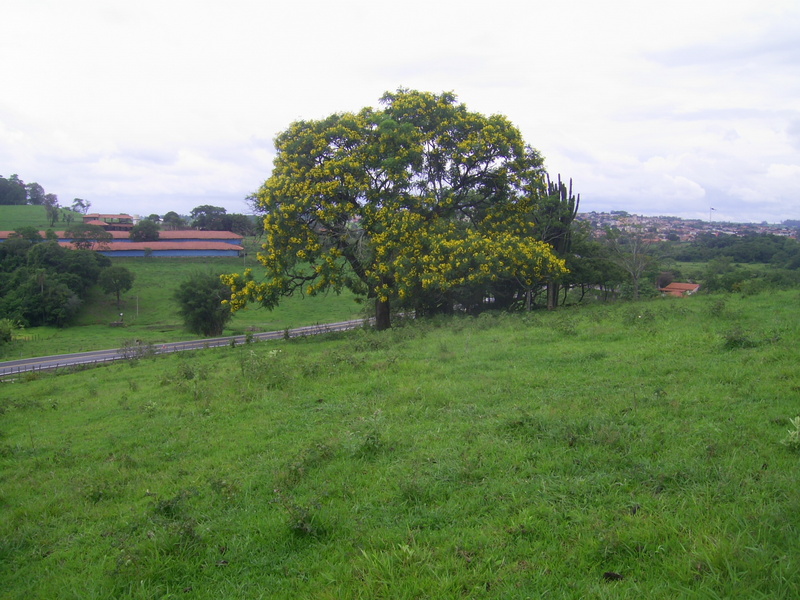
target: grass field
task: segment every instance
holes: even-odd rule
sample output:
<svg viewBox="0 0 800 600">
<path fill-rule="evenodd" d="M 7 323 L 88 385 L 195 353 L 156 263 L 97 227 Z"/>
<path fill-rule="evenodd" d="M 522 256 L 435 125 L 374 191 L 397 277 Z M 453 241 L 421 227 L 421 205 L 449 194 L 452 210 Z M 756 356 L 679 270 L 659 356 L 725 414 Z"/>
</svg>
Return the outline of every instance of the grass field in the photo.
<svg viewBox="0 0 800 600">
<path fill-rule="evenodd" d="M 25 329 L 21 342 L 16 342 L 0 351 L 0 358 L 9 359 L 121 347 L 126 340 L 136 339 L 155 344 L 198 338 L 185 330 L 172 297 L 177 286 L 194 270 L 210 270 L 216 273 L 239 272 L 244 268 L 243 259 L 211 258 L 117 258 L 112 261 L 131 270 L 136 276 L 133 288 L 122 297 L 121 309 L 117 309 L 116 298 L 110 295 L 104 295 L 98 287 L 94 288 L 73 326 L 67 328 L 41 327 Z M 252 308 L 236 313 L 224 331 L 224 335 L 242 334 L 248 331 L 278 331 L 288 328 L 360 318 L 364 308 L 355 302 L 353 295 L 348 292 L 341 295 L 330 294 L 325 296 L 288 298 L 274 311 Z M 126 327 L 110 327 L 109 324 L 120 320 L 121 311 Z M 249 256 L 247 266 L 257 266 Z"/>
<path fill-rule="evenodd" d="M 800 448 L 782 444 L 800 410 L 800 294 L 795 291 L 751 296 L 700 296 L 519 315 L 489 315 L 412 323 L 380 334 L 368 330 L 153 358 L 85 371 L 0 384 L 0 567 L 3 598 L 800 598 Z"/>
<path fill-rule="evenodd" d="M 133 288 L 123 296 L 119 309 L 114 297 L 102 293 L 99 287 L 95 287 L 73 326 L 62 329 L 51 327 L 29 328 L 22 333 L 20 341 L 0 349 L 0 358 L 4 360 L 119 347 L 129 340 L 136 339 L 148 343 L 157 344 L 198 338 L 185 330 L 172 297 L 176 288 L 193 270 L 210 270 L 216 273 L 240 272 L 247 266 L 258 268 L 255 257 L 258 248 L 255 240 L 247 239 L 244 245 L 249 249 L 247 258 L 116 258 L 112 261 L 133 271 L 136 277 Z M 331 294 L 312 298 L 293 297 L 287 299 L 274 311 L 253 308 L 237 313 L 222 334 L 227 335 L 243 334 L 247 331 L 278 331 L 288 328 L 362 318 L 363 306 L 356 303 L 352 294 L 347 292 L 340 295 Z M 48 226 L 45 212 L 42 206 L 0 206 L 0 230 L 12 230 L 25 225 L 45 230 Z M 126 327 L 109 327 L 110 323 L 120 321 L 120 311 Z"/>
<path fill-rule="evenodd" d="M 50 227 L 44 207 L 40 206 L 25 205 L 23 206 L 0 206 L 0 231 L 12 231 L 18 228 L 29 226 L 37 228 L 38 230 L 45 231 Z M 63 210 L 72 213 L 75 222 L 80 222 L 82 217 L 79 213 L 66 209 Z M 65 223 L 58 221 L 53 229 L 57 230 L 64 229 Z"/>
</svg>

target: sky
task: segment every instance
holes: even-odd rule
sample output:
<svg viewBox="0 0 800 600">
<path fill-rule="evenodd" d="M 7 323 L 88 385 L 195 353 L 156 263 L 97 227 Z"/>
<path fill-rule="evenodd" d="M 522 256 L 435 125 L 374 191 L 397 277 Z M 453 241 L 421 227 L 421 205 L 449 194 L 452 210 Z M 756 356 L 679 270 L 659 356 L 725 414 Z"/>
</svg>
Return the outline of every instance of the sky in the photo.
<svg viewBox="0 0 800 600">
<path fill-rule="evenodd" d="M 269 177 L 275 155 L 273 139 L 293 122 L 378 106 L 382 94 L 401 87 L 438 93 L 451 90 L 471 111 L 505 115 L 518 127 L 527 143 L 542 152 L 549 174 L 571 180 L 581 199 L 580 212 L 622 210 L 634 213 L 720 221 L 777 223 L 800 218 L 800 2 L 796 0 L 604 0 L 392 0 L 125 0 L 4 0 L 0 57 L 0 174 L 39 183 L 68 207 L 76 197 L 91 201 L 93 212 L 139 214 L 187 213 L 205 203 L 241 213 L 251 212 L 245 199 Z"/>
</svg>

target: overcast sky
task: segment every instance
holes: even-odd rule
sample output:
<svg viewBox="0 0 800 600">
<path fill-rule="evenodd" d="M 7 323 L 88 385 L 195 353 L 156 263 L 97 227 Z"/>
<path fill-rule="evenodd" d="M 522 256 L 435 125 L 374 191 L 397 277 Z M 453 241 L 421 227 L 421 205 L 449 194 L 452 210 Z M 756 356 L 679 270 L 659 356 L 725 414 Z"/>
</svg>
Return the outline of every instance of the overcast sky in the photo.
<svg viewBox="0 0 800 600">
<path fill-rule="evenodd" d="M 382 0 L 4 0 L 2 10 L 0 110 L 0 175 L 18 174 L 25 182 L 37 182 L 68 206 L 76 196 L 90 201 L 94 212 L 146 214 L 185 213 L 204 203 L 224 207 L 230 212 L 249 212 L 244 199 L 269 176 L 274 156 L 273 138 L 292 122 L 375 106 L 383 92 L 403 87 L 433 92 L 452 91 L 473 111 L 506 115 L 544 156 L 549 173 L 573 179 L 583 212 L 625 210 L 633 213 L 709 219 L 735 221 L 777 222 L 800 218 L 800 2 L 796 0 L 605 0 L 410 0 L 389 2 Z"/>
</svg>

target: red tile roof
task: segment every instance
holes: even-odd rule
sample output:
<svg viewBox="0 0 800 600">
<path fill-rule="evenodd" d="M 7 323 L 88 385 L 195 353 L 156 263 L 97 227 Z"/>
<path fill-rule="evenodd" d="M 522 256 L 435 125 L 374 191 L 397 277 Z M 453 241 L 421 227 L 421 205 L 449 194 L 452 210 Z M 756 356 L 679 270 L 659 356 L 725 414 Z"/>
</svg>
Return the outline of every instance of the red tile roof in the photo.
<svg viewBox="0 0 800 600">
<path fill-rule="evenodd" d="M 700 288 L 700 284 L 692 283 L 681 283 L 673 282 L 662 288 L 660 288 L 660 291 L 672 296 L 680 297 L 693 294 L 695 292 Z"/>
<path fill-rule="evenodd" d="M 223 250 L 228 251 L 239 250 L 243 250 L 242 246 L 226 242 L 212 241 L 164 241 L 142 242 L 112 242 L 102 244 L 97 249 L 104 251 L 112 251 L 143 250 L 148 248 L 154 251 L 159 250 Z M 69 248 L 74 248 L 72 242 L 59 242 L 60 245 Z"/>
<path fill-rule="evenodd" d="M 127 214 L 109 214 L 93 213 L 89 213 L 83 216 L 84 220 L 89 219 L 106 219 L 104 220 L 113 219 L 124 219 L 130 221 L 134 220 L 132 216 Z"/>
<path fill-rule="evenodd" d="M 160 239 L 172 239 L 176 240 L 181 239 L 201 239 L 218 240 L 222 239 L 241 240 L 243 236 L 229 231 L 210 231 L 188 230 L 176 230 L 174 231 L 160 231 Z"/>
<path fill-rule="evenodd" d="M 159 241 L 196 239 L 213 241 L 214 240 L 228 240 L 241 241 L 243 236 L 229 231 L 208 231 L 180 230 L 178 231 L 159 231 Z M 128 240 L 130 235 L 128 231 L 108 231 L 114 240 Z M 0 239 L 7 239 L 14 231 L 0 231 Z M 65 238 L 64 231 L 56 231 L 55 234 L 60 238 Z M 38 233 L 45 239 L 46 234 L 45 230 Z"/>
</svg>

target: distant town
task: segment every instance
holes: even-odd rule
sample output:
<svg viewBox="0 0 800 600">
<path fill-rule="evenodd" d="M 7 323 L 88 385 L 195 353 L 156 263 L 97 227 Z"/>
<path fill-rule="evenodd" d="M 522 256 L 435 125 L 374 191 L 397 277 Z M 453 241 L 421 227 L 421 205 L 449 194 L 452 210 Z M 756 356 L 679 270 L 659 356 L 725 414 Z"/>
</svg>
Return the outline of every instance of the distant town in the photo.
<svg viewBox="0 0 800 600">
<path fill-rule="evenodd" d="M 770 234 L 798 239 L 800 232 L 800 220 L 785 221 L 780 224 L 771 224 L 735 223 L 708 221 L 699 219 L 689 220 L 668 216 L 642 216 L 628 213 L 624 211 L 593 212 L 578 213 L 576 220 L 588 222 L 597 233 L 609 227 L 624 230 L 635 228 L 640 229 L 651 234 L 652 241 L 675 241 L 692 242 L 699 234 L 728 235 L 741 236 L 759 234 Z"/>
</svg>

